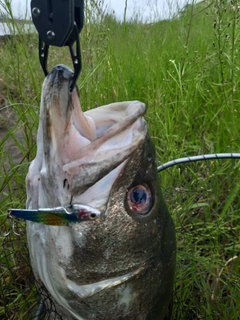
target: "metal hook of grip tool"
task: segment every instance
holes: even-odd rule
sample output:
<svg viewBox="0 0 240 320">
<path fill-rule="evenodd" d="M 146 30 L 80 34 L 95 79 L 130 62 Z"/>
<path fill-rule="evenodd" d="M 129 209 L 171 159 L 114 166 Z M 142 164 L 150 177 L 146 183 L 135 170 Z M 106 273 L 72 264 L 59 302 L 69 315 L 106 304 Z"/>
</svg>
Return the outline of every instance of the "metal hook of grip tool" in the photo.
<svg viewBox="0 0 240 320">
<path fill-rule="evenodd" d="M 73 90 L 82 69 L 79 34 L 83 26 L 84 16 L 84 0 L 31 0 L 31 6 L 32 20 L 39 34 L 39 60 L 45 75 L 45 77 L 48 73 L 47 65 L 49 46 L 67 46 L 69 47 L 74 69 L 74 76 L 70 87 L 70 91 Z M 76 42 L 76 50 L 74 50 L 73 42 Z"/>
</svg>

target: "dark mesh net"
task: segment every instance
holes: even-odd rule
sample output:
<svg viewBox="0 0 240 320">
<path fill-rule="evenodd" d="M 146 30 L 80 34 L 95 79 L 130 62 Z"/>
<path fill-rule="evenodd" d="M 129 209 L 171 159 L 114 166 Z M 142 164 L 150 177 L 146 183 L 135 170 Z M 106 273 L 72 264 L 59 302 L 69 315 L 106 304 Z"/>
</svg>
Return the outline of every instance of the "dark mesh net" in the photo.
<svg viewBox="0 0 240 320">
<path fill-rule="evenodd" d="M 177 247 L 177 260 L 174 296 L 173 319 L 232 319 L 240 319 L 240 284 L 239 280 L 240 268 L 240 260 L 239 256 L 240 248 L 240 206 L 239 202 L 240 194 L 240 160 L 205 161 L 175 166 L 161 172 L 163 193 L 176 225 Z M 1 283 L 0 287 L 1 301 L 0 319 L 61 319 L 60 315 L 55 311 L 55 306 L 43 285 L 35 282 L 30 266 L 25 233 L 25 224 L 16 220 L 14 231 L 20 234 L 19 237 L 12 232 L 4 240 L 1 255 Z"/>
</svg>

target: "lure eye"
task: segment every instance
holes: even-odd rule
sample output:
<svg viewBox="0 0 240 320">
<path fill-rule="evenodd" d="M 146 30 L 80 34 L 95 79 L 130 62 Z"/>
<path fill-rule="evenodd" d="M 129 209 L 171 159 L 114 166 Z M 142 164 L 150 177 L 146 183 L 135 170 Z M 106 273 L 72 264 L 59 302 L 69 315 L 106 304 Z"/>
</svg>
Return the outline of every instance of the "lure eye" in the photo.
<svg viewBox="0 0 240 320">
<path fill-rule="evenodd" d="M 140 214 L 144 215 L 145 214 L 151 209 L 152 205 L 152 195 L 150 190 L 148 186 L 144 185 L 138 185 L 128 190 L 127 197 L 127 203 L 131 211 Z"/>
</svg>

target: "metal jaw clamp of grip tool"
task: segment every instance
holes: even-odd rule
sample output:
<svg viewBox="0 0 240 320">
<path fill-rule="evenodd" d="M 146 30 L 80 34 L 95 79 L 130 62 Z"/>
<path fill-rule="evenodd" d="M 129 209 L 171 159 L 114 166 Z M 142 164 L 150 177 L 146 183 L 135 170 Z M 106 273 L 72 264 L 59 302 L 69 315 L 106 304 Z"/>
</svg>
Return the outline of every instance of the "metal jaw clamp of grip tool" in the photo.
<svg viewBox="0 0 240 320">
<path fill-rule="evenodd" d="M 46 77 L 48 73 L 47 64 L 49 46 L 56 46 L 60 47 L 65 46 L 69 46 L 72 62 L 73 60 L 74 71 L 74 75 L 71 83 L 70 90 L 72 92 L 82 69 L 81 56 L 79 34 L 83 26 L 84 18 L 84 0 L 31 0 L 31 13 L 33 22 L 39 34 L 39 55 L 40 63 Z M 76 42 L 76 47 L 74 50 L 74 42 Z"/>
</svg>

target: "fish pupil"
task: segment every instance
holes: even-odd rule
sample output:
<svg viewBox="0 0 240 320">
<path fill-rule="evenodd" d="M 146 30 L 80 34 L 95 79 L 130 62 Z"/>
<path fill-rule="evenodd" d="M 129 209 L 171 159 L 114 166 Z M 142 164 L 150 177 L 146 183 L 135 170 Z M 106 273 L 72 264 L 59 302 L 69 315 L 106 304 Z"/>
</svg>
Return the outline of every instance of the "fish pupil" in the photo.
<svg viewBox="0 0 240 320">
<path fill-rule="evenodd" d="M 146 192 L 142 189 L 138 188 L 139 189 L 136 189 L 132 192 L 131 197 L 130 196 L 132 202 L 136 204 L 142 204 L 146 202 L 147 196 Z"/>
</svg>

